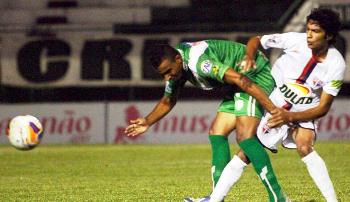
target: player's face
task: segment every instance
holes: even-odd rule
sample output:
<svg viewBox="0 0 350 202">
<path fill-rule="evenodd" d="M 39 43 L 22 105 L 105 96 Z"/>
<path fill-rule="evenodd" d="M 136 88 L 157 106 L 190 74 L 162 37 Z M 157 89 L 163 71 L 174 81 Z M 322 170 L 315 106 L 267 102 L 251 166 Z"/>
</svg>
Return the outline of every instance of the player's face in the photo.
<svg viewBox="0 0 350 202">
<path fill-rule="evenodd" d="M 324 29 L 320 27 L 318 23 L 315 21 L 311 20 L 309 21 L 308 21 L 306 30 L 307 36 L 307 43 L 309 48 L 313 50 L 321 50 L 328 47 L 328 42 L 331 38 L 329 35 L 328 37 Z"/>
<path fill-rule="evenodd" d="M 174 60 L 167 59 L 167 58 L 162 61 L 158 68 L 158 71 L 159 73 L 166 81 L 171 80 L 176 80 L 180 78 L 182 74 L 182 67 L 183 65 L 182 60 L 180 55 L 177 55 Z"/>
</svg>

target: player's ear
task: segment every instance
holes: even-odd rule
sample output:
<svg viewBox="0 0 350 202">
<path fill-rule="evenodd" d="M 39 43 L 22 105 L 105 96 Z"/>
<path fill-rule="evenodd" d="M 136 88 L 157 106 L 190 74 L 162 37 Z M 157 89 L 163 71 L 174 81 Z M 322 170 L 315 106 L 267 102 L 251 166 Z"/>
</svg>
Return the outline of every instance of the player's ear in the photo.
<svg viewBox="0 0 350 202">
<path fill-rule="evenodd" d="M 330 41 L 335 37 L 331 34 L 326 34 L 326 39 L 328 43 Z"/>
<path fill-rule="evenodd" d="M 182 63 L 182 61 L 183 63 L 182 58 L 180 54 L 177 54 L 175 57 L 175 62 L 178 63 Z"/>
</svg>

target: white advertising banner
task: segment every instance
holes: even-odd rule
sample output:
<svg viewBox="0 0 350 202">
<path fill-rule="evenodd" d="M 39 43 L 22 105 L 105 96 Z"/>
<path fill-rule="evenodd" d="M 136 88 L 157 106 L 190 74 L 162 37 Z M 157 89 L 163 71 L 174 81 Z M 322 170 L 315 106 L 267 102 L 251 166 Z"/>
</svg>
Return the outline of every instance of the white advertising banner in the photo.
<svg viewBox="0 0 350 202">
<path fill-rule="evenodd" d="M 180 101 L 173 109 L 173 110 L 157 123 L 150 127 L 148 131 L 143 135 L 135 137 L 128 137 L 124 135 L 124 128 L 128 125 L 128 120 L 146 116 L 153 108 L 157 102 L 129 102 L 111 103 L 109 106 L 109 133 L 108 143 L 148 143 L 163 144 L 172 143 L 176 144 L 183 143 L 208 143 L 208 132 L 216 112 L 219 102 L 204 101 L 198 102 L 184 102 Z"/>
<path fill-rule="evenodd" d="M 182 143 L 208 143 L 208 132 L 215 115 L 219 101 L 199 101 L 195 102 L 185 101 L 180 101 L 169 114 L 156 124 L 151 127 L 146 134 L 138 137 L 126 137 L 123 132 L 128 120 L 146 116 L 153 108 L 156 102 L 129 102 L 111 103 L 109 106 L 109 114 L 110 120 L 108 125 L 110 126 L 108 134 L 109 134 L 108 141 L 110 143 Z M 335 100 L 329 113 L 318 122 L 318 129 L 317 140 L 350 140 L 350 110 L 349 99 L 339 99 Z M 235 134 L 230 134 L 230 142 L 235 142 Z"/>
<path fill-rule="evenodd" d="M 5 134 L 6 128 L 10 119 L 17 115 L 30 114 L 39 118 L 43 125 L 44 129 L 44 137 L 42 141 L 43 144 L 94 144 L 98 143 L 121 144 L 185 144 L 208 143 L 208 132 L 215 115 L 219 101 L 179 101 L 178 103 L 170 113 L 157 123 L 150 127 L 148 131 L 143 135 L 133 137 L 129 137 L 124 134 L 124 130 L 130 120 L 146 116 L 153 108 L 156 102 L 129 102 L 99 103 L 59 104 L 55 103 L 49 104 L 32 104 L 0 105 L 0 144 L 8 144 L 7 136 Z M 329 113 L 318 122 L 318 140 L 350 140 L 350 112 L 349 99 L 336 99 Z M 230 134 L 230 143 L 235 143 L 235 134 Z"/>
<path fill-rule="evenodd" d="M 42 123 L 44 130 L 44 136 L 42 140 L 42 144 L 50 143 L 59 144 L 63 143 L 66 144 L 105 143 L 105 105 L 97 103 L 81 104 L 61 104 L 53 103 L 51 104 L 24 104 L 4 105 L 0 105 L 0 144 L 8 144 L 8 140 L 6 134 L 6 128 L 10 119 L 15 116 L 29 114 L 38 118 Z"/>
<path fill-rule="evenodd" d="M 337 99 L 333 102 L 332 107 L 326 116 L 319 120 L 318 125 L 318 134 L 317 139 L 324 140 L 350 140 L 350 99 L 344 99 L 346 98 L 342 99 Z"/>
</svg>

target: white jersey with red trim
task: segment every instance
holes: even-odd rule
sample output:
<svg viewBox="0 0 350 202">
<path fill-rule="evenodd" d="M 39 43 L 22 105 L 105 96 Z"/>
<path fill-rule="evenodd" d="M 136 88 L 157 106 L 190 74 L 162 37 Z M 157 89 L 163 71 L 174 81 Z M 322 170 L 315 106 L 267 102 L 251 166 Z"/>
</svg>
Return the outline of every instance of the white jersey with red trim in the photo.
<svg viewBox="0 0 350 202">
<path fill-rule="evenodd" d="M 338 94 L 344 77 L 345 69 L 345 62 L 341 54 L 333 47 L 329 47 L 326 58 L 322 61 L 318 61 L 313 57 L 311 49 L 307 45 L 307 37 L 305 33 L 292 33 L 266 35 L 261 38 L 261 43 L 264 48 L 278 48 L 283 50 L 283 53 L 275 62 L 272 69 L 272 74 L 276 82 L 277 88 L 270 94 L 270 98 L 276 106 L 285 108 L 291 111 L 302 111 L 317 106 L 320 100 L 320 95 L 322 91 L 334 96 Z M 284 125 L 278 128 L 271 129 L 266 125 L 270 114 L 267 112 L 261 120 L 257 130 L 257 135 L 260 141 L 263 145 L 271 150 L 277 150 L 276 144 L 281 140 L 283 146 L 289 148 L 297 148 L 289 132 L 290 125 Z M 315 121 L 297 122 L 298 127 L 307 128 L 313 130 L 317 130 Z"/>
<path fill-rule="evenodd" d="M 336 96 L 339 91 L 343 81 L 345 70 L 345 62 L 338 50 L 331 46 L 328 50 L 326 58 L 322 61 L 318 61 L 313 57 L 311 49 L 307 45 L 307 37 L 306 33 L 299 33 L 291 32 L 280 34 L 264 35 L 261 39 L 261 44 L 265 49 L 272 48 L 278 48 L 283 50 L 283 53 L 275 62 L 272 69 L 272 74 L 276 82 L 277 87 L 283 98 L 285 100 L 286 108 L 292 111 L 301 111 L 315 106 L 319 103 L 320 95 L 322 90 L 331 95 Z"/>
</svg>

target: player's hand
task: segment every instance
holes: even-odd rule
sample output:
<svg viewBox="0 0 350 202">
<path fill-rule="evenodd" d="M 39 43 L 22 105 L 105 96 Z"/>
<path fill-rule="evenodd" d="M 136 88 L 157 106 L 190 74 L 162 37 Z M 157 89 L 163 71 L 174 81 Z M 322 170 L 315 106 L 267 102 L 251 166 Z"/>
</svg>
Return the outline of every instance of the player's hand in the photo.
<svg viewBox="0 0 350 202">
<path fill-rule="evenodd" d="M 273 128 L 282 126 L 282 125 L 291 123 L 290 118 L 291 120 L 290 113 L 290 112 L 282 108 L 277 108 L 271 111 L 271 116 L 268 120 L 268 124 L 267 122 L 268 127 Z"/>
<path fill-rule="evenodd" d="M 251 69 L 255 69 L 256 67 L 256 65 L 255 60 L 246 56 L 245 56 L 242 61 L 238 63 L 239 66 L 241 70 L 241 74 L 242 73 L 249 71 Z"/>
<path fill-rule="evenodd" d="M 130 121 L 130 125 L 126 127 L 125 131 L 124 131 L 127 136 L 136 136 L 141 134 L 148 130 L 149 126 L 147 123 L 146 119 L 142 118 L 137 118 L 139 119 L 131 120 Z"/>
</svg>

